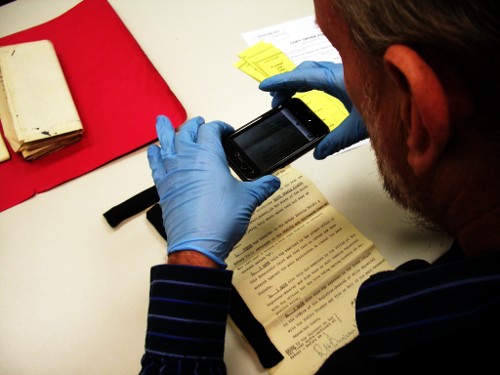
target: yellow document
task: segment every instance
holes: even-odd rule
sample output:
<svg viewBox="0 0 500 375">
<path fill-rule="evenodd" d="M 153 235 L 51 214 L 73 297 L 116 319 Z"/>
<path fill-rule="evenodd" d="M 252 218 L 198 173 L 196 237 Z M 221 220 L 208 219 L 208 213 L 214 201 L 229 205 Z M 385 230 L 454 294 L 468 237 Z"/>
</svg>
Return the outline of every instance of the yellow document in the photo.
<svg viewBox="0 0 500 375">
<path fill-rule="evenodd" d="M 250 76 L 260 82 L 267 78 L 275 75 L 293 70 L 295 65 L 283 52 L 270 43 L 261 41 L 252 46 L 239 54 L 240 60 L 235 63 L 236 67 Z M 337 127 L 347 116 L 348 112 L 343 104 L 338 99 L 320 91 L 313 90 L 305 93 L 298 93 L 294 96 L 299 98 L 307 104 L 329 127 L 330 131 Z"/>
<path fill-rule="evenodd" d="M 282 184 L 279 190 L 255 211 L 246 234 L 233 250 L 227 260 L 228 268 L 233 270 L 233 284 L 255 317 L 264 327 L 271 341 L 285 358 L 276 366 L 269 371 L 272 375 L 314 374 L 332 353 L 358 336 L 355 319 L 355 299 L 361 283 L 374 273 L 391 268 L 373 243 L 362 234 L 341 214 L 332 207 L 310 180 L 290 165 L 277 174 Z"/>
</svg>

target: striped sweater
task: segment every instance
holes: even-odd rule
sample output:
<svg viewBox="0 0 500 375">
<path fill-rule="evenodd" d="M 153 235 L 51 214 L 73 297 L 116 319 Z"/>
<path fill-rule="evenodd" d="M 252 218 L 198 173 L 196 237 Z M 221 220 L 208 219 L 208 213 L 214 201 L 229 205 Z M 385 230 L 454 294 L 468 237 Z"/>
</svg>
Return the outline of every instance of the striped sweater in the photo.
<svg viewBox="0 0 500 375">
<path fill-rule="evenodd" d="M 317 374 L 358 374 L 366 370 L 373 374 L 398 374 L 427 372 L 433 370 L 461 370 L 472 367 L 478 373 L 493 366 L 498 369 L 496 359 L 500 352 L 500 346 L 497 342 L 500 332 L 500 251 L 473 258 L 464 258 L 456 244 L 445 257 L 432 264 L 417 260 L 411 261 L 394 270 L 373 275 L 360 288 L 356 301 L 356 319 L 360 334 L 355 340 L 335 352 L 325 363 Z M 230 301 L 232 275 L 231 271 L 171 265 L 162 265 L 151 268 L 151 288 L 146 339 L 146 351 L 143 357 L 141 375 L 160 374 L 225 374 L 226 370 L 223 360 L 225 328 Z"/>
</svg>

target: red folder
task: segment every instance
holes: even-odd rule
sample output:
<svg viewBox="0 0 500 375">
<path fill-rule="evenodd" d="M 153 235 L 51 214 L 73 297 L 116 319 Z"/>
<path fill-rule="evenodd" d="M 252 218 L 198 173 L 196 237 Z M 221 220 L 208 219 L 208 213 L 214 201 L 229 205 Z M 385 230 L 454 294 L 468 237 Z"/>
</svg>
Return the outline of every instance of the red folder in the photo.
<svg viewBox="0 0 500 375">
<path fill-rule="evenodd" d="M 182 105 L 147 57 L 132 35 L 106 0 L 84 0 L 62 15 L 48 22 L 0 39 L 0 46 L 45 39 L 52 40 L 84 128 L 83 138 L 79 142 L 30 163 L 9 149 L 11 159 L 0 164 L 0 212 L 22 202 L 38 193 L 45 191 L 97 168 L 102 165 L 156 140 L 155 119 L 158 114 L 166 114 L 176 127 L 186 120 L 186 112 Z"/>
</svg>

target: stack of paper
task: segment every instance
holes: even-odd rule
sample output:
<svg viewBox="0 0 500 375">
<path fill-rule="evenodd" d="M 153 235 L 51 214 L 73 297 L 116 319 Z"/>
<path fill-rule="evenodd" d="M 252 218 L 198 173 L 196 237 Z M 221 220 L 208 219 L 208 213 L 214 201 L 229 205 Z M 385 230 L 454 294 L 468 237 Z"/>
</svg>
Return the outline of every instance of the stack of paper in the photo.
<svg viewBox="0 0 500 375">
<path fill-rule="evenodd" d="M 0 134 L 0 162 L 2 162 L 10 159 L 10 156 L 6 145 L 3 139 Z"/>
<path fill-rule="evenodd" d="M 0 48 L 0 117 L 6 137 L 12 148 L 16 152 L 20 152 L 25 159 L 33 160 L 58 150 L 81 139 L 83 128 L 64 75 L 52 43 L 48 40 L 11 45 Z"/>
</svg>

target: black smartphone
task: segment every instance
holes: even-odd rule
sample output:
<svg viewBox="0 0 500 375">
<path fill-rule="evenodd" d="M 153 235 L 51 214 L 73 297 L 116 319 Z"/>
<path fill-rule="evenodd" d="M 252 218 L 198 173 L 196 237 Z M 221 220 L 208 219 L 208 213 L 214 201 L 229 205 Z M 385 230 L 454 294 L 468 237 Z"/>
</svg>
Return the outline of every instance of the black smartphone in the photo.
<svg viewBox="0 0 500 375">
<path fill-rule="evenodd" d="M 271 173 L 289 164 L 313 148 L 323 137 L 329 133 L 329 128 L 304 102 L 297 98 L 292 98 L 279 106 L 265 113 L 233 132 L 222 140 L 229 166 L 243 181 L 250 181 Z"/>
</svg>

